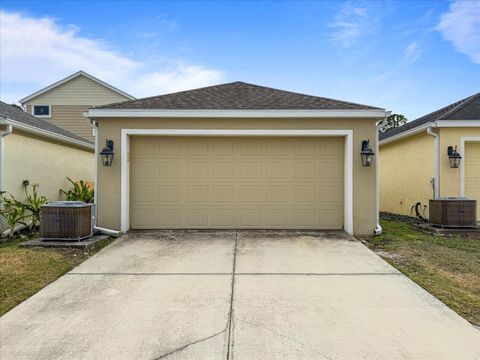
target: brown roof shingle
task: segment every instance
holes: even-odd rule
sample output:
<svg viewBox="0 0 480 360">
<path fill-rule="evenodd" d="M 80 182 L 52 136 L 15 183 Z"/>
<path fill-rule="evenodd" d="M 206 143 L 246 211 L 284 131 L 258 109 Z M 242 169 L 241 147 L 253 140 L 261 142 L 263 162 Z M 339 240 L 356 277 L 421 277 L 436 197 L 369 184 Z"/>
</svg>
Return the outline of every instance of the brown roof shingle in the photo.
<svg viewBox="0 0 480 360">
<path fill-rule="evenodd" d="M 419 126 L 439 120 L 480 120 L 480 92 L 473 95 L 446 106 L 440 109 L 407 123 L 406 124 L 391 130 L 386 133 L 380 135 L 380 140 L 383 140 L 393 136 L 415 128 Z"/>
<path fill-rule="evenodd" d="M 82 141 L 88 144 L 94 144 L 89 141 L 62 128 L 56 126 L 47 121 L 44 120 L 27 113 L 20 109 L 0 101 L 0 117 L 7 118 L 36 128 L 54 133 L 76 140 Z"/>
<path fill-rule="evenodd" d="M 358 110 L 381 109 L 375 107 L 321 97 L 308 95 L 240 82 L 228 83 L 180 92 L 111 104 L 95 107 L 102 109 L 165 109 L 188 110 L 240 110 L 244 109 L 261 110 L 277 109 L 320 110 L 326 109 L 333 110 Z"/>
</svg>

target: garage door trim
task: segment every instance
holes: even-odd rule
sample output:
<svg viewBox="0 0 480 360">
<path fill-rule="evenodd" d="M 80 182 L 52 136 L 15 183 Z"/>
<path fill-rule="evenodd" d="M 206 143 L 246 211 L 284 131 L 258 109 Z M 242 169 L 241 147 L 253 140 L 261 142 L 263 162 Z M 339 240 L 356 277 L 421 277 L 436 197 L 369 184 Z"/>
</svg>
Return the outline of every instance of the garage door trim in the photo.
<svg viewBox="0 0 480 360">
<path fill-rule="evenodd" d="M 121 134 L 121 231 L 125 232 L 129 230 L 130 226 L 129 221 L 129 196 L 130 190 L 129 186 L 130 166 L 129 167 L 130 136 L 136 135 L 165 136 L 206 136 L 210 137 L 215 136 L 239 137 L 258 136 L 290 137 L 294 136 L 303 137 L 345 137 L 344 182 L 344 229 L 348 234 L 353 234 L 353 130 L 346 129 L 312 130 L 235 130 L 210 129 L 122 129 Z"/>
<path fill-rule="evenodd" d="M 460 162 L 460 196 L 463 197 L 465 196 L 465 158 L 464 161 L 463 161 Z M 460 154 L 464 154 L 461 156 L 465 156 L 465 143 L 468 142 L 480 142 L 480 137 L 476 137 L 475 136 L 471 137 L 461 137 L 460 140 Z"/>
</svg>

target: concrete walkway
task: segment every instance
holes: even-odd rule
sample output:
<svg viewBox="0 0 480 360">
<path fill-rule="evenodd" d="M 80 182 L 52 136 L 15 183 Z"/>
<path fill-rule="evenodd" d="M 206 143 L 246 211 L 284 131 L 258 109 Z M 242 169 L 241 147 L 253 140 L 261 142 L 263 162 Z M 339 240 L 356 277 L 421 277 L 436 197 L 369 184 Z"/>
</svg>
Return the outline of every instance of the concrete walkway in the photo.
<svg viewBox="0 0 480 360">
<path fill-rule="evenodd" d="M 278 233 L 272 232 L 227 231 L 223 232 L 169 232 L 135 233 L 123 237 L 0 318 L 0 356 L 1 360 L 18 359 L 270 359 L 436 359 L 480 359 L 480 332 L 432 296 L 402 275 L 358 242 L 341 233 Z"/>
</svg>

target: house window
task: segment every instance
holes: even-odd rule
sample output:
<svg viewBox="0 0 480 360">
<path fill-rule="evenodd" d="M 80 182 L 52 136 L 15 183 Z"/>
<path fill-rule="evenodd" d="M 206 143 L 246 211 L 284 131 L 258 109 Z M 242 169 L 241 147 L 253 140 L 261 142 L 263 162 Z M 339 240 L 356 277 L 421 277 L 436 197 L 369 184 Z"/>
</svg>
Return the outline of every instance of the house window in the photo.
<svg viewBox="0 0 480 360">
<path fill-rule="evenodd" d="M 33 107 L 32 114 L 39 117 L 50 117 L 50 105 L 33 105 Z"/>
</svg>

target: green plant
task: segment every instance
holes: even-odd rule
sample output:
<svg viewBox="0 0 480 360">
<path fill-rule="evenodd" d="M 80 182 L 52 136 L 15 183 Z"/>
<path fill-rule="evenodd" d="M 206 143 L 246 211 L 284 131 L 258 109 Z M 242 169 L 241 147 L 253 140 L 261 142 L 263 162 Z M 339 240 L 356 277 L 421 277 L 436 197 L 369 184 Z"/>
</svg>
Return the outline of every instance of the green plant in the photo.
<svg viewBox="0 0 480 360">
<path fill-rule="evenodd" d="M 8 236 L 13 237 L 15 232 L 15 228 L 20 224 L 27 226 L 27 222 L 25 221 L 28 216 L 26 214 L 26 209 L 23 203 L 17 200 L 9 193 L 9 198 L 5 197 L 6 192 L 2 191 L 4 192 L 0 192 L 0 215 L 4 217 L 9 227 L 10 232 Z"/>
<path fill-rule="evenodd" d="M 30 216 L 31 220 L 30 229 L 34 229 L 38 225 L 40 221 L 40 216 L 41 206 L 47 203 L 47 198 L 42 195 L 38 195 L 37 189 L 39 185 L 34 183 L 32 186 L 32 192 L 33 193 L 29 194 L 28 189 L 29 183 L 24 181 L 24 189 L 26 197 L 26 201 L 23 204 L 26 210 L 30 212 Z"/>
<path fill-rule="evenodd" d="M 71 179 L 67 177 L 68 181 L 72 184 L 72 188 L 67 191 L 60 189 L 60 193 L 66 196 L 67 200 L 72 201 L 82 201 L 88 203 L 92 203 L 94 199 L 94 191 L 92 187 L 86 182 L 82 180 L 76 182 Z"/>
</svg>

